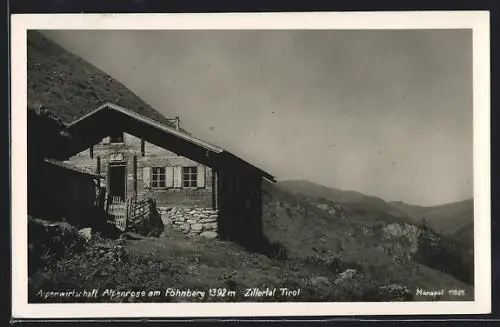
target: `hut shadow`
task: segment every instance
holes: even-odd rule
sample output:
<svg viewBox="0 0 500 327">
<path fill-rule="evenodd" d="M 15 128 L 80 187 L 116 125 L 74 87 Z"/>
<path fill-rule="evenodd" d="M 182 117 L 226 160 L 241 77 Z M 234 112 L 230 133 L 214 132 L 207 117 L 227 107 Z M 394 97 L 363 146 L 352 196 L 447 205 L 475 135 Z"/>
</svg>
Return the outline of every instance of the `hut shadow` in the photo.
<svg viewBox="0 0 500 327">
<path fill-rule="evenodd" d="M 265 255 L 271 259 L 284 260 L 288 258 L 288 253 L 286 248 L 280 242 L 273 242 L 263 233 L 263 220 L 262 222 L 263 211 L 262 176 L 253 176 L 223 173 L 220 176 L 218 188 L 220 193 L 220 201 L 218 226 L 220 239 L 231 241 L 242 246 L 248 251 Z"/>
</svg>

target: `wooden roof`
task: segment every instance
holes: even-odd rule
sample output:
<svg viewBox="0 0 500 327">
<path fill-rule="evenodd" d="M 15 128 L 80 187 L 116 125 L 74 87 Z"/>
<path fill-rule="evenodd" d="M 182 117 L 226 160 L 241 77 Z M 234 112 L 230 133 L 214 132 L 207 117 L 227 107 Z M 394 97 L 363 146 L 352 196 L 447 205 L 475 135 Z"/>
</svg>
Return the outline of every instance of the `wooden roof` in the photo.
<svg viewBox="0 0 500 327">
<path fill-rule="evenodd" d="M 73 166 L 67 163 L 59 161 L 54 159 L 47 158 L 43 160 L 49 164 L 69 171 L 82 175 L 90 177 L 94 179 L 103 179 L 104 177 L 94 173 Z"/>
<path fill-rule="evenodd" d="M 112 103 L 107 103 L 66 126 L 71 136 L 76 139 L 71 150 L 73 155 L 97 143 L 104 137 L 108 136 L 113 130 L 126 132 L 163 148 L 170 150 L 193 160 L 213 167 L 218 164 L 237 166 L 259 174 L 271 182 L 275 182 L 275 177 L 222 148 L 195 137 L 185 132 L 166 125 L 125 108 Z"/>
</svg>

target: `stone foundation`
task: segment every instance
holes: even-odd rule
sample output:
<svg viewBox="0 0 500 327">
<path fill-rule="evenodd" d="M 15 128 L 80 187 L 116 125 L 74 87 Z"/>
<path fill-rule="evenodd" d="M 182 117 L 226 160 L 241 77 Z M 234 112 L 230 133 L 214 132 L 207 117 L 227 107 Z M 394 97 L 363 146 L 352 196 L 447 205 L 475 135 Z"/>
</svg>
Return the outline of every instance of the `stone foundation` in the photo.
<svg viewBox="0 0 500 327">
<path fill-rule="evenodd" d="M 173 207 L 175 208 L 157 207 L 159 212 L 165 225 L 173 228 L 191 236 L 201 236 L 210 239 L 218 238 L 218 210 L 214 210 L 209 208 L 191 208 Z"/>
</svg>

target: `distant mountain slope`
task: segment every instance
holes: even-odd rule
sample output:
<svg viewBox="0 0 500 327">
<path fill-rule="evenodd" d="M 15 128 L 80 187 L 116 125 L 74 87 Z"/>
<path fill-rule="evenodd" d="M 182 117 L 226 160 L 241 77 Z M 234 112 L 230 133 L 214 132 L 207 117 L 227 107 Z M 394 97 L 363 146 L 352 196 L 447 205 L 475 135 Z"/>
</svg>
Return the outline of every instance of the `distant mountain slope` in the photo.
<svg viewBox="0 0 500 327">
<path fill-rule="evenodd" d="M 335 270 L 353 269 L 363 274 L 366 279 L 374 283 L 387 284 L 403 284 L 411 289 L 422 288 L 426 289 L 464 287 L 471 292 L 469 271 L 473 271 L 473 263 L 467 260 L 463 266 L 461 260 L 454 257 L 449 257 L 453 262 L 446 262 L 444 268 L 435 264 L 447 260 L 436 260 L 424 252 L 423 246 L 428 236 L 406 223 L 394 223 L 369 218 L 365 215 L 351 215 L 346 212 L 344 218 L 337 213 L 333 214 L 316 206 L 313 197 L 305 197 L 291 193 L 279 183 L 275 186 L 265 182 L 263 196 L 263 229 L 266 236 L 273 242 L 279 242 L 287 249 L 290 255 L 301 258 L 313 266 L 318 262 L 326 262 Z M 434 241 L 437 236 L 432 234 L 429 240 Z M 394 236 L 390 234 L 393 229 L 397 230 Z M 453 266 L 453 271 L 445 269 Z M 398 228 L 404 232 L 398 234 Z M 467 281 L 468 286 L 462 281 Z M 305 185 L 302 181 L 299 185 Z"/>
<path fill-rule="evenodd" d="M 473 200 L 462 201 L 438 206 L 427 207 L 411 205 L 401 202 L 390 202 L 394 207 L 404 212 L 417 222 L 421 222 L 424 217 L 428 225 L 439 233 L 450 237 L 467 244 L 473 245 L 474 207 Z"/>
<path fill-rule="evenodd" d="M 51 112 L 57 115 L 66 123 L 71 122 L 107 102 L 111 102 L 120 105 L 157 121 L 173 126 L 171 122 L 129 90 L 122 84 L 84 60 L 70 53 L 36 31 L 28 31 L 27 44 L 27 79 L 28 107 L 37 107 L 43 105 Z"/>
<path fill-rule="evenodd" d="M 276 186 L 293 194 L 315 198 L 315 200 L 326 202 L 331 201 L 342 206 L 347 214 L 354 215 L 360 214 L 372 216 L 374 218 L 390 222 L 407 222 L 414 221 L 407 214 L 379 198 L 352 191 L 345 191 L 316 184 L 312 182 L 304 180 L 287 180 L 280 183 Z"/>
<path fill-rule="evenodd" d="M 389 269 L 406 269 L 399 266 L 411 266 L 417 263 L 430 268 L 445 272 L 467 283 L 473 283 L 473 249 L 469 246 L 437 232 L 431 228 L 424 228 L 412 218 L 390 204 L 378 198 L 351 191 L 344 191 L 319 185 L 308 181 L 299 180 L 279 182 L 275 185 L 266 185 L 266 197 L 264 203 L 264 230 L 270 233 L 272 239 L 278 240 L 297 255 L 309 256 L 315 253 L 325 251 L 331 256 L 341 255 L 347 262 L 369 265 L 373 264 L 377 267 L 393 267 Z M 394 260 L 398 261 L 402 258 L 408 259 L 405 264 L 395 264 L 400 268 L 394 268 Z M 386 269 L 387 268 L 377 268 L 375 274 Z M 376 275 L 378 279 L 385 277 Z"/>
</svg>

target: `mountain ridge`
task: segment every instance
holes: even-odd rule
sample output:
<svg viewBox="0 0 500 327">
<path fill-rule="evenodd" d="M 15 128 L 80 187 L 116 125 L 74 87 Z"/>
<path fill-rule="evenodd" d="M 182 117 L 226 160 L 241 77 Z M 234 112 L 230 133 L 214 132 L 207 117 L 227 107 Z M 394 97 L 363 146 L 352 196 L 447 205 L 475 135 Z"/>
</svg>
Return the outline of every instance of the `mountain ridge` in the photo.
<svg viewBox="0 0 500 327">
<path fill-rule="evenodd" d="M 289 178 L 280 180 L 280 183 L 286 183 L 301 182 L 313 184 L 320 187 L 338 191 L 346 193 L 355 194 L 380 200 L 390 204 L 403 204 L 408 206 L 426 208 L 432 208 L 462 203 L 468 202 L 474 199 L 470 198 L 437 204 L 431 205 L 423 205 L 410 203 L 400 200 L 387 200 L 375 195 L 371 194 L 365 193 L 351 189 L 341 189 L 331 186 L 329 186 L 301 178 L 296 179 L 292 178 Z"/>
<path fill-rule="evenodd" d="M 431 208 L 442 207 L 449 205 L 463 204 L 471 202 L 473 202 L 473 198 L 470 198 L 466 199 L 454 201 L 433 205 L 421 205 L 408 203 L 400 200 L 387 201 L 388 203 L 398 205 L 403 205 L 411 207 L 427 208 Z"/>
<path fill-rule="evenodd" d="M 392 203 L 392 205 L 404 212 L 409 216 L 417 223 L 425 223 L 441 234 L 451 237 L 464 243 L 472 246 L 474 242 L 474 203 L 473 199 L 466 200 L 429 207 L 410 205 L 400 202 Z"/>
<path fill-rule="evenodd" d="M 303 180 L 287 180 L 278 182 L 278 187 L 281 187 L 292 193 L 316 197 L 320 200 L 329 200 L 348 208 L 351 214 L 354 213 L 365 213 L 370 210 L 373 210 L 377 212 L 387 214 L 386 219 L 404 222 L 410 222 L 411 218 L 405 213 L 391 205 L 382 199 L 375 196 L 367 195 L 357 191 L 346 191 L 322 185 L 302 179 Z"/>
<path fill-rule="evenodd" d="M 371 211 L 378 212 L 382 215 L 385 215 L 385 220 L 405 223 L 418 224 L 422 224 L 425 216 L 425 222 L 428 226 L 444 236 L 454 239 L 470 246 L 473 246 L 473 199 L 464 200 L 433 206 L 426 206 L 410 205 L 400 201 L 391 201 L 389 202 L 375 196 L 367 195 L 357 191 L 346 191 L 318 184 L 307 180 L 300 179 L 298 180 L 287 180 L 279 182 L 277 186 L 295 194 L 317 197 L 320 200 L 325 199 L 347 207 L 351 209 L 350 214 L 365 214 Z"/>
<path fill-rule="evenodd" d="M 81 58 L 65 49 L 36 30 L 28 30 L 27 35 L 27 84 L 28 108 L 38 109 L 41 105 L 58 117 L 65 123 L 70 123 L 108 102 L 119 105 L 154 120 L 172 127 L 176 127 L 173 123 L 118 81 Z"/>
</svg>

